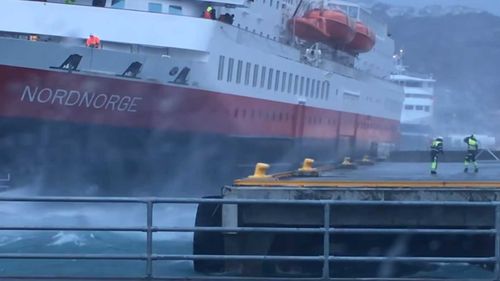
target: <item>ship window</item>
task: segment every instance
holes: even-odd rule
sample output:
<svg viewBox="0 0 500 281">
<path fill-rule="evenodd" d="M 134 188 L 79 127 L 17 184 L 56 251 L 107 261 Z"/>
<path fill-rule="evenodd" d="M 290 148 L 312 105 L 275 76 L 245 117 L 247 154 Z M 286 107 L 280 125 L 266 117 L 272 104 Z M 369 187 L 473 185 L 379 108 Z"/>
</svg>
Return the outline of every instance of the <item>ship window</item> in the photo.
<svg viewBox="0 0 500 281">
<path fill-rule="evenodd" d="M 329 98 L 330 88 L 330 84 L 327 80 L 326 83 L 326 97 L 327 101 Z"/>
<path fill-rule="evenodd" d="M 297 95 L 298 85 L 299 78 L 298 75 L 295 75 L 294 82 L 294 95 Z"/>
<path fill-rule="evenodd" d="M 425 106 L 425 111 L 428 112 L 430 111 L 430 106 Z"/>
<path fill-rule="evenodd" d="M 300 90 L 299 94 L 302 95 L 303 95 L 304 81 L 304 77 L 302 76 L 300 80 Z"/>
<path fill-rule="evenodd" d="M 228 67 L 227 82 L 231 82 L 232 80 L 232 76 L 234 60 L 233 58 L 229 58 Z"/>
<path fill-rule="evenodd" d="M 416 110 L 422 111 L 423 110 L 423 106 L 419 105 L 417 105 L 416 108 Z"/>
<path fill-rule="evenodd" d="M 223 78 L 224 66 L 225 56 L 220 56 L 219 59 L 218 77 L 218 80 L 222 80 Z"/>
<path fill-rule="evenodd" d="M 270 5 L 272 8 L 273 2 L 273 0 L 270 0 Z"/>
<path fill-rule="evenodd" d="M 316 83 L 316 98 L 319 98 L 320 90 L 320 80 L 317 80 Z M 323 93 L 321 93 L 321 97 L 322 99 L 324 98 Z"/>
<path fill-rule="evenodd" d="M 161 13 L 162 11 L 162 4 L 158 3 L 148 3 L 148 11 L 150 12 Z"/>
<path fill-rule="evenodd" d="M 291 73 L 290 72 L 288 79 L 288 85 L 287 92 L 290 94 L 291 93 L 292 85 L 293 74 Z"/>
<path fill-rule="evenodd" d="M 414 106 L 412 105 L 405 105 L 405 109 L 408 110 L 413 110 Z"/>
<path fill-rule="evenodd" d="M 276 74 L 275 81 L 274 90 L 277 91 L 279 90 L 279 84 L 280 80 L 279 82 L 281 72 L 278 70 L 277 69 Z"/>
<path fill-rule="evenodd" d="M 406 81 L 406 83 L 405 83 L 407 87 L 418 87 L 418 88 L 422 87 L 422 82 L 416 81 Z"/>
<path fill-rule="evenodd" d="M 279 9 L 279 1 L 277 1 L 276 4 L 276 9 Z"/>
<path fill-rule="evenodd" d="M 242 60 L 238 60 L 237 67 L 236 78 L 236 82 L 237 84 L 241 83 L 241 79 L 242 73 L 243 62 Z"/>
<path fill-rule="evenodd" d="M 114 8 L 124 8 L 125 2 L 125 0 L 112 0 L 111 6 Z"/>
<path fill-rule="evenodd" d="M 234 118 L 237 118 L 238 116 L 238 108 L 236 108 L 234 112 Z"/>
<path fill-rule="evenodd" d="M 250 77 L 251 65 L 252 64 L 248 62 L 246 63 L 245 72 L 245 85 L 249 85 Z"/>
<path fill-rule="evenodd" d="M 182 8 L 181 6 L 171 5 L 170 5 L 168 10 L 169 14 L 180 15 L 182 15 Z"/>
<path fill-rule="evenodd" d="M 282 81 L 281 92 L 284 92 L 285 90 L 286 84 L 286 80 L 287 74 L 288 73 L 284 72 L 282 74 Z"/>
<path fill-rule="evenodd" d="M 311 78 L 307 78 L 306 80 L 305 95 L 305 96 L 309 96 L 310 79 Z M 311 96 L 312 98 L 312 95 Z"/>
<path fill-rule="evenodd" d="M 315 85 L 316 80 L 314 79 L 312 79 L 310 93 L 312 98 L 313 96 L 314 98 L 315 92 L 316 83 Z"/>
<path fill-rule="evenodd" d="M 269 70 L 268 83 L 267 88 L 269 91 L 272 87 L 272 83 L 273 75 L 274 70 L 271 67 Z"/>
<path fill-rule="evenodd" d="M 254 65 L 253 77 L 252 86 L 252 87 L 256 87 L 258 82 L 258 75 L 259 69 L 259 65 L 255 64 L 257 65 Z"/>
<path fill-rule="evenodd" d="M 264 88 L 266 75 L 266 67 L 264 66 L 262 67 L 261 76 L 260 87 L 263 88 Z"/>
<path fill-rule="evenodd" d="M 328 81 L 323 81 L 321 89 L 321 96 L 324 97 L 326 98 L 324 99 L 328 99 Z"/>
</svg>

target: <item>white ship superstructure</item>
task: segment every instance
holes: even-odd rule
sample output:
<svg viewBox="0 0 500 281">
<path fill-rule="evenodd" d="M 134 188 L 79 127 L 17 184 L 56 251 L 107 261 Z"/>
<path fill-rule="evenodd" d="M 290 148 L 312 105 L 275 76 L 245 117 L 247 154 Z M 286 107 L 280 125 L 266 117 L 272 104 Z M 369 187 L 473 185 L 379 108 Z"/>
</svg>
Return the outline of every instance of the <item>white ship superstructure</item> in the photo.
<svg viewBox="0 0 500 281">
<path fill-rule="evenodd" d="M 391 79 L 395 81 L 404 87 L 405 98 L 401 118 L 401 124 L 425 125 L 430 126 L 432 123 L 434 108 L 434 86 L 435 80 L 431 78 L 423 78 L 406 74 L 396 74 L 391 76 Z"/>
<path fill-rule="evenodd" d="M 49 126 L 73 124 L 125 128 L 127 138 L 135 132 L 127 128 L 136 128 L 160 131 L 169 136 L 161 140 L 181 146 L 194 138 L 225 147 L 265 149 L 278 146 L 272 153 L 263 153 L 270 159 L 279 159 L 294 150 L 301 156 L 334 157 L 366 151 L 380 144 L 395 144 L 399 137 L 399 121 L 404 96 L 399 86 L 384 79 L 392 70 L 393 40 L 387 36 L 387 27 L 371 18 L 369 12 L 354 4 L 340 1 L 317 2 L 293 0 L 219 0 L 215 1 L 175 0 L 141 1 L 137 0 L 77 1 L 72 5 L 46 1 L 3 0 L 0 6 L 0 87 L 3 97 L 0 114 L 4 120 Z M 348 15 L 348 21 L 356 24 L 356 37 L 343 45 L 324 40 L 320 42 L 305 40 L 293 19 L 307 14 L 326 10 Z M 213 5 L 217 15 L 235 15 L 233 24 L 200 17 L 208 5 Z M 84 41 L 91 33 L 102 39 L 99 48 L 87 48 Z M 113 144 L 113 149 L 120 151 L 120 146 Z M 327 17 L 327 23 L 338 23 Z M 33 137 L 34 147 L 39 139 Z"/>
<path fill-rule="evenodd" d="M 390 76 L 390 80 L 403 87 L 405 96 L 403 107 L 401 114 L 401 128 L 402 140 L 401 144 L 403 148 L 422 149 L 427 149 L 428 143 L 432 136 L 432 131 L 434 112 L 434 87 L 436 80 L 430 75 L 415 74 L 408 71 L 403 63 L 403 50 L 401 50 L 394 57 L 396 64 L 396 71 Z"/>
</svg>

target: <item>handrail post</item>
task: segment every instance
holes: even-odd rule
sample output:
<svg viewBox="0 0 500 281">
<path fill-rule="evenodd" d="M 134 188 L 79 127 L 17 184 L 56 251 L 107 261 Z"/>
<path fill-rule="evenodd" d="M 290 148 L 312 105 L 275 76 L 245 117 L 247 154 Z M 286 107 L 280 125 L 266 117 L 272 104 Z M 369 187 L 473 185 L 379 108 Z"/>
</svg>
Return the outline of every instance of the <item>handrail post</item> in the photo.
<svg viewBox="0 0 500 281">
<path fill-rule="evenodd" d="M 495 280 L 500 280 L 500 207 L 499 205 L 495 205 L 495 231 L 496 229 L 495 236 L 495 259 L 496 257 L 495 266 Z"/>
<path fill-rule="evenodd" d="M 153 221 L 153 202 L 148 200 L 147 205 L 147 238 L 146 253 L 147 257 L 146 270 L 146 277 L 147 279 L 151 279 L 153 274 L 152 275 L 153 269 L 152 261 L 153 247 L 153 235 L 152 231 Z"/>
<path fill-rule="evenodd" d="M 323 252 L 324 250 L 323 256 L 324 254 L 323 267 L 323 279 L 325 280 L 329 280 L 330 276 L 329 260 L 330 244 L 330 204 L 328 201 L 324 206 L 324 240 L 323 247 L 324 245 Z"/>
</svg>

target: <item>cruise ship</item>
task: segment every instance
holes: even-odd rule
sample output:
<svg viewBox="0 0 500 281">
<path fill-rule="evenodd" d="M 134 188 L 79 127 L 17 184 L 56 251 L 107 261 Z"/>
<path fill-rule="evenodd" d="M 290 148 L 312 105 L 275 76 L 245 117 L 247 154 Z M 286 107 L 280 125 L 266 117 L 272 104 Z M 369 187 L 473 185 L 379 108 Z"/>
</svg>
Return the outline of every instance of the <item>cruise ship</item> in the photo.
<svg viewBox="0 0 500 281">
<path fill-rule="evenodd" d="M 81 190 L 100 191 L 149 190 L 153 185 L 157 195 L 175 185 L 177 189 L 192 194 L 187 183 L 194 179 L 234 178 L 236 172 L 230 167 L 245 167 L 245 173 L 257 160 L 277 165 L 284 163 L 297 163 L 307 156 L 323 162 L 337 161 L 343 157 L 360 155 L 397 144 L 399 140 L 400 117 L 404 98 L 403 88 L 387 79 L 393 68 L 394 41 L 388 36 L 386 24 L 374 19 L 369 12 L 358 5 L 346 1 L 266 0 L 109 0 L 41 1 L 3 0 L 0 4 L 0 114 L 2 169 L 10 171 L 14 183 L 20 185 L 34 184 L 58 193 L 74 189 L 77 184 Z M 86 46 L 86 40 L 91 34 L 101 39 L 98 48 Z M 208 6 L 213 7 L 215 19 L 203 17 Z"/>
</svg>

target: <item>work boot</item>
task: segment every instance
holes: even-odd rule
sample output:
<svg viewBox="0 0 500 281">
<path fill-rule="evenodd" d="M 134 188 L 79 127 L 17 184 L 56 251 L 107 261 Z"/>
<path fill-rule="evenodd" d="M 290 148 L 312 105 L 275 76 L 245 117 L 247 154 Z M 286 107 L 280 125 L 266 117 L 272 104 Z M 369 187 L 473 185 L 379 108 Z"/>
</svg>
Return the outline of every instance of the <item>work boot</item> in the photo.
<svg viewBox="0 0 500 281">
<path fill-rule="evenodd" d="M 433 175 L 437 174 L 437 172 L 433 170 L 434 171 L 431 171 L 432 176 Z"/>
<path fill-rule="evenodd" d="M 468 167 L 464 168 L 464 173 L 467 173 L 468 172 L 468 168 L 466 168 Z"/>
</svg>

